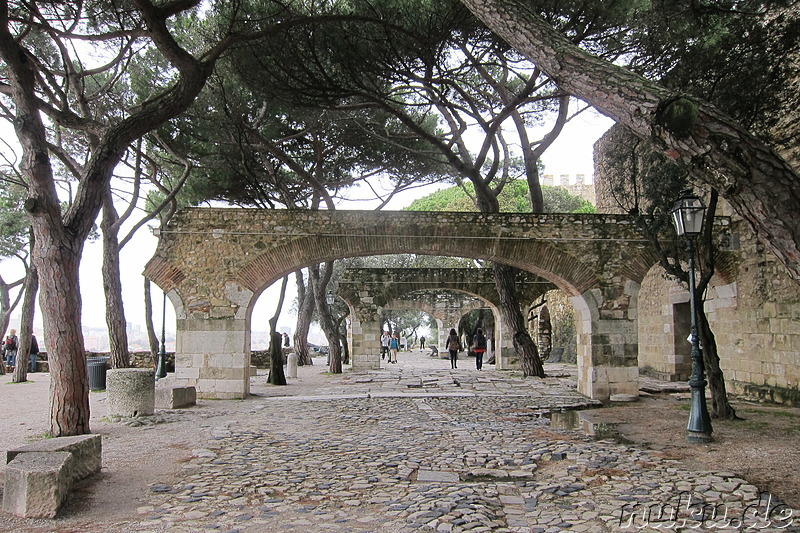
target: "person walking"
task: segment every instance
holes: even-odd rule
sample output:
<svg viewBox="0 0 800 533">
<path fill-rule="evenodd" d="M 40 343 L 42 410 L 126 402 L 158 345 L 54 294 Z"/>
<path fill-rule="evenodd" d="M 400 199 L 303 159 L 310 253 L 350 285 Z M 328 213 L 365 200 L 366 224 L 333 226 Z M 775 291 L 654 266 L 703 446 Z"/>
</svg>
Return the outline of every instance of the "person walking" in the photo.
<svg viewBox="0 0 800 533">
<path fill-rule="evenodd" d="M 3 344 L 2 349 L 5 359 L 7 367 L 15 366 L 18 346 L 18 339 L 15 329 L 11 329 Z"/>
<path fill-rule="evenodd" d="M 455 329 L 451 328 L 449 336 L 447 340 L 447 347 L 449 352 L 451 365 L 451 369 L 456 369 L 457 367 L 458 352 L 463 349 L 458 335 Z"/>
<path fill-rule="evenodd" d="M 472 343 L 472 350 L 475 355 L 476 359 L 476 367 L 479 371 L 482 369 L 483 359 L 484 354 L 486 351 L 487 344 L 487 340 L 483 333 L 481 328 L 478 328 L 476 333 L 473 338 Z"/>
<path fill-rule="evenodd" d="M 397 334 L 393 334 L 390 340 L 389 345 L 389 363 L 397 363 L 397 353 L 400 348 L 400 342 L 397 336 Z"/>
<path fill-rule="evenodd" d="M 381 359 L 383 359 L 389 354 L 389 350 L 390 336 L 388 331 L 384 330 L 382 334 L 380 339 L 381 351 Z"/>
<path fill-rule="evenodd" d="M 425 349 L 425 337 L 423 336 L 421 336 L 419 340 L 420 344 L 420 349 L 423 350 Z"/>
<path fill-rule="evenodd" d="M 34 334 L 32 334 L 31 339 L 29 353 L 30 373 L 36 373 L 36 363 L 39 351 L 38 342 Z"/>
</svg>

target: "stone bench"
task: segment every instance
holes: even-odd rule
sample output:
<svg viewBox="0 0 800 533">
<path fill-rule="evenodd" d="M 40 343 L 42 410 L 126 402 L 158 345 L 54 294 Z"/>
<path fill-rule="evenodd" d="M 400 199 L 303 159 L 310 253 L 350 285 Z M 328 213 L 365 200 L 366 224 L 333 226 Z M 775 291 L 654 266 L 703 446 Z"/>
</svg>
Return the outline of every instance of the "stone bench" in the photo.
<svg viewBox="0 0 800 533">
<path fill-rule="evenodd" d="M 76 482 L 100 471 L 102 463 L 102 447 L 100 435 L 82 435 L 41 440 L 29 445 L 7 451 L 6 456 L 5 483 L 3 494 L 3 510 L 8 513 L 25 518 L 53 518 L 72 487 Z"/>
</svg>

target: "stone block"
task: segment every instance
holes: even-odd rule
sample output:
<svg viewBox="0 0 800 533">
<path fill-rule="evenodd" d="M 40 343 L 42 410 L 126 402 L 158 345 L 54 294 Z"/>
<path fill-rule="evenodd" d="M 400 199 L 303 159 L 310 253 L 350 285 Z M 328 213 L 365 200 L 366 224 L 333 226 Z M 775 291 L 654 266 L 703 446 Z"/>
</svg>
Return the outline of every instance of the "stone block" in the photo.
<svg viewBox="0 0 800 533">
<path fill-rule="evenodd" d="M 185 386 L 171 386 L 167 385 L 161 386 L 157 385 L 155 389 L 155 408 L 160 409 L 171 409 L 187 407 L 196 405 L 196 400 L 197 396 L 195 387 Z"/>
<path fill-rule="evenodd" d="M 3 510 L 16 516 L 28 518 L 54 518 L 69 491 L 74 473 L 71 472 L 74 461 L 72 454 L 68 452 L 31 452 L 18 455 L 5 466 L 5 482 L 3 494 Z"/>
<path fill-rule="evenodd" d="M 102 464 L 102 435 L 84 435 L 61 437 L 45 439 L 17 448 L 11 449 L 6 452 L 6 463 L 9 463 L 19 455 L 28 453 L 51 452 L 67 452 L 73 456 L 74 464 L 70 471 L 73 476 L 69 481 L 75 482 L 94 474 L 100 472 Z"/>
<path fill-rule="evenodd" d="M 127 417 L 148 416 L 154 414 L 155 406 L 155 373 L 153 369 L 122 368 L 109 370 L 107 376 L 107 389 L 108 415 L 113 416 Z"/>
</svg>

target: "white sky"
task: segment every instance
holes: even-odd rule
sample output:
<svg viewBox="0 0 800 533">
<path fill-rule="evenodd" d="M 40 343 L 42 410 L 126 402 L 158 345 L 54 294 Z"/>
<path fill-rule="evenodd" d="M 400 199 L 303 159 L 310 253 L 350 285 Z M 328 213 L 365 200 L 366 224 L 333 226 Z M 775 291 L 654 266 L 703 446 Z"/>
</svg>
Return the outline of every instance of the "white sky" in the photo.
<svg viewBox="0 0 800 533">
<path fill-rule="evenodd" d="M 542 158 L 546 174 L 560 175 L 567 174 L 573 177 L 577 174 L 593 176 L 593 144 L 614 122 L 590 110 L 580 115 L 567 124 L 563 132 Z M 125 247 L 121 253 L 123 296 L 127 321 L 135 325 L 144 325 L 143 278 L 141 274 L 147 261 L 154 255 L 158 240 L 144 227 Z M 83 306 L 82 318 L 84 327 L 104 327 L 105 323 L 101 268 L 102 246 L 99 241 L 86 243 L 80 271 Z M 267 320 L 273 315 L 280 283 L 279 282 L 263 292 L 254 310 L 252 326 L 252 331 L 268 331 Z M 415 189 L 396 196 L 385 209 L 398 210 L 408 206 L 412 201 L 433 191 L 436 187 Z M 294 330 L 296 316 L 290 312 L 295 295 L 293 284 L 287 289 L 287 297 L 278 325 L 279 329 Z M 161 322 L 162 292 L 153 284 L 154 321 L 159 332 Z M 376 205 L 369 202 L 341 202 L 337 209 L 372 209 Z M 13 271 L 20 271 L 11 261 L 0 262 L 6 282 L 13 278 Z M 167 332 L 175 332 L 175 319 L 173 307 L 167 302 L 166 326 Z M 11 328 L 19 328 L 18 309 L 12 317 Z M 37 312 L 37 330 L 41 329 L 41 314 Z M 317 332 L 318 337 L 309 339 L 312 343 L 322 341 L 321 334 Z"/>
</svg>

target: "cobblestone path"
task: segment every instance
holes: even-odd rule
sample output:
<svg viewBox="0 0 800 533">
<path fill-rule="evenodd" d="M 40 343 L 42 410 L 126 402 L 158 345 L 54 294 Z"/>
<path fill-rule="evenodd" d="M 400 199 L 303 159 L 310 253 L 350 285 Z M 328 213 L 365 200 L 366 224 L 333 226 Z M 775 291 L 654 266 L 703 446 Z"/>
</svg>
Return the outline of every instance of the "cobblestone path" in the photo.
<svg viewBox="0 0 800 533">
<path fill-rule="evenodd" d="M 550 411 L 585 407 L 592 403 L 574 391 L 574 380 L 561 377 L 525 381 L 505 372 L 397 367 L 381 372 L 341 375 L 302 395 L 284 396 L 280 388 L 268 388 L 248 412 L 222 425 L 207 425 L 207 441 L 198 443 L 177 484 L 151 486 L 150 504 L 139 509 L 142 520 L 132 531 L 319 532 L 472 532 L 735 531 L 749 527 L 766 531 L 799 531 L 784 518 L 790 510 L 765 500 L 755 487 L 727 472 L 687 472 L 675 463 L 611 440 L 596 441 L 576 431 L 552 429 L 549 424 Z"/>
</svg>

